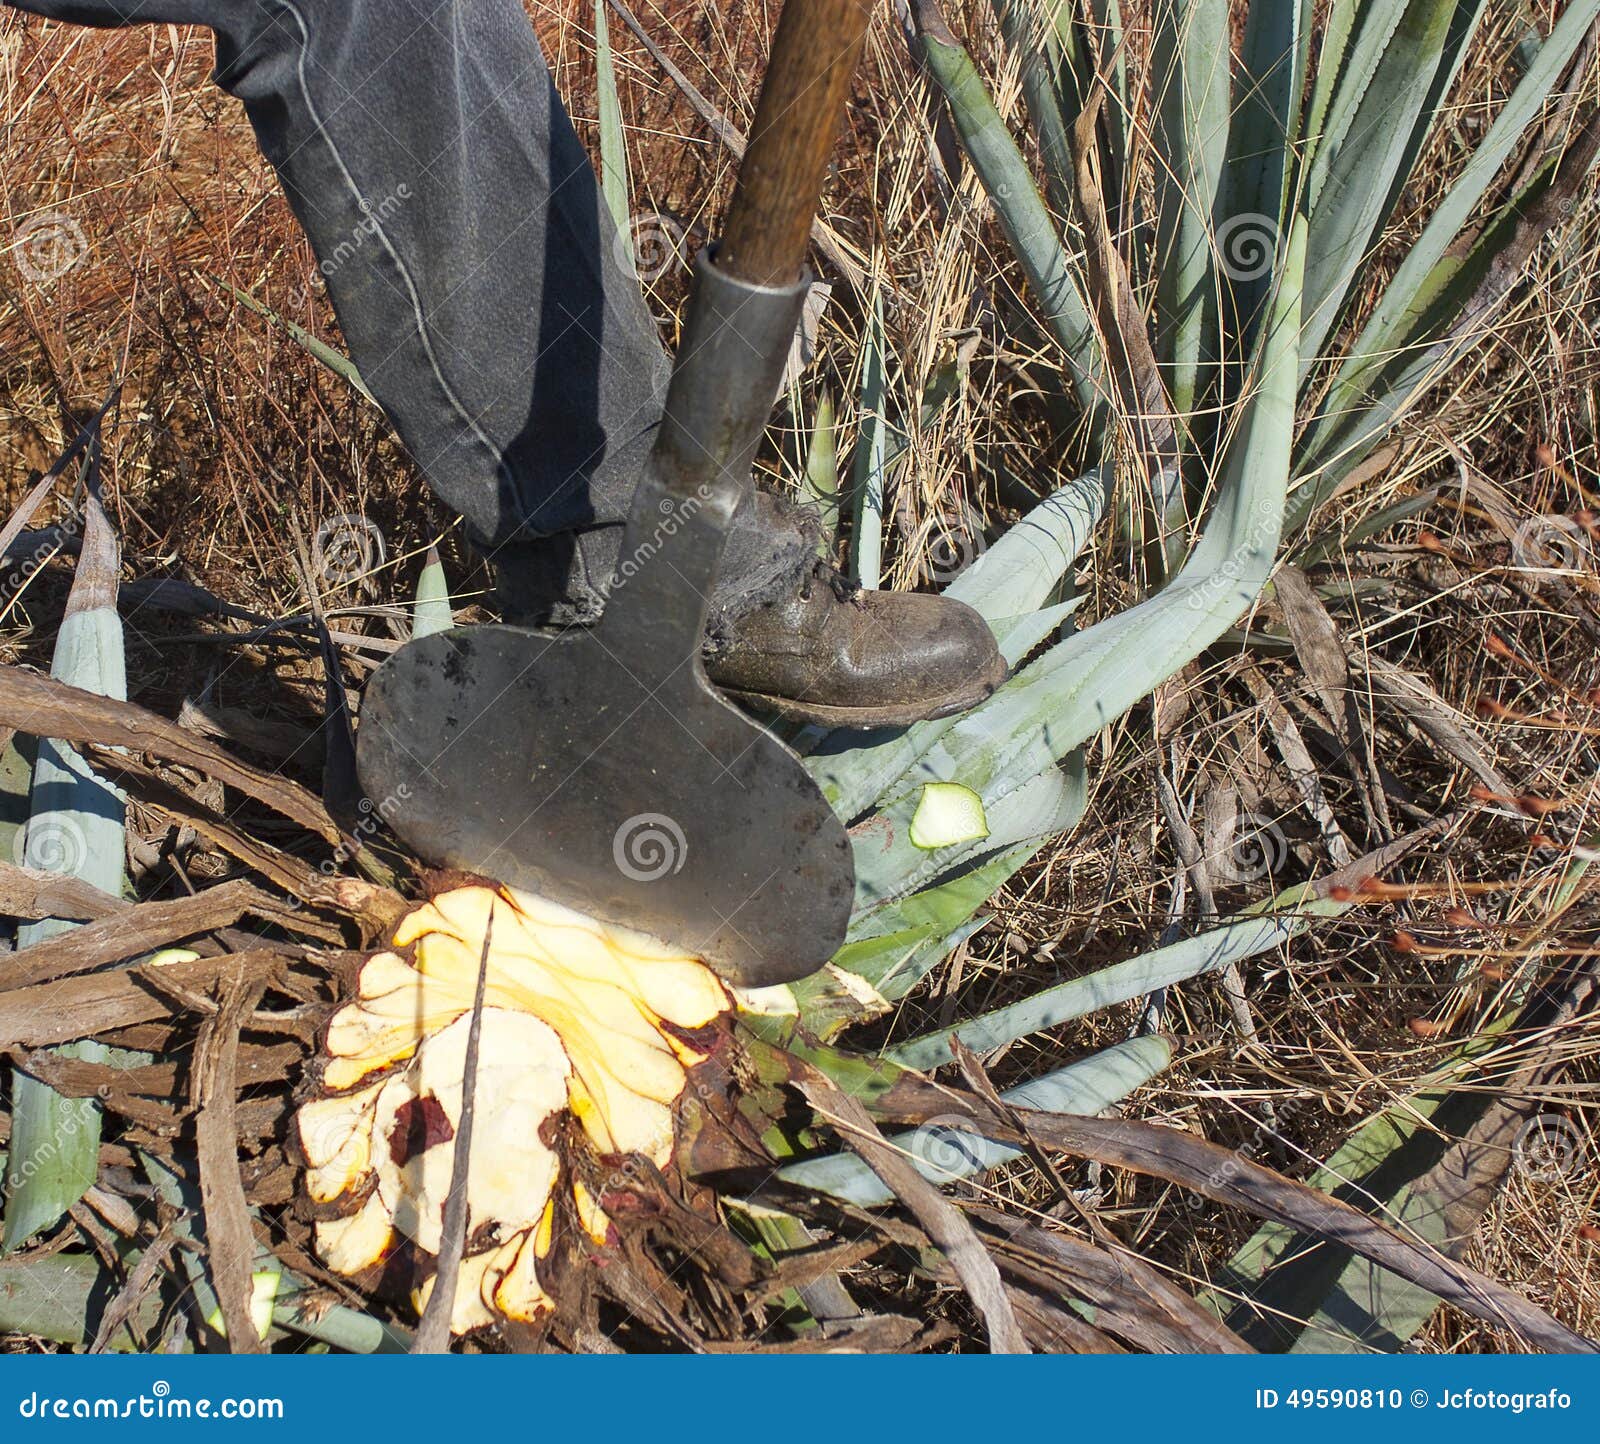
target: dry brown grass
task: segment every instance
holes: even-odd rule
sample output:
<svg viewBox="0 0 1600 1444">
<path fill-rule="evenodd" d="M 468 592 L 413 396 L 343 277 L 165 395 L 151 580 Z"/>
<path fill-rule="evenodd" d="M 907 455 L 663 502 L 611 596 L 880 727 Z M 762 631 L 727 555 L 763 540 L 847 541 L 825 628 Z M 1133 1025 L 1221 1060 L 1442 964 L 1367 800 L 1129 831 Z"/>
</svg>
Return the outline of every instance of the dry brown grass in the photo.
<svg viewBox="0 0 1600 1444">
<path fill-rule="evenodd" d="M 1138 1115 L 1194 1130 L 1303 1176 L 1362 1120 L 1399 1099 L 1563 955 L 1600 944 L 1593 881 L 1552 915 L 1547 886 L 1598 825 L 1600 531 L 1576 532 L 1567 568 L 1527 567 L 1512 546 L 1528 522 L 1600 505 L 1600 210 L 1590 195 L 1471 357 L 1397 430 L 1395 462 L 1323 510 L 1317 528 L 1339 538 L 1399 499 L 1438 487 L 1434 505 L 1354 546 L 1336 545 L 1311 574 L 1359 664 L 1350 682 L 1389 776 L 1394 832 L 1448 812 L 1453 824 L 1400 870 L 1435 893 L 1374 901 L 1246 971 L 1259 1046 L 1242 1047 L 1213 983 L 1185 986 L 1166 999 L 1165 1025 L 1183 1041 L 1181 1063 L 1129 1104 Z M 322 335 L 336 334 L 306 249 L 236 106 L 209 87 L 210 41 L 179 29 L 97 34 L 7 19 L 0 26 L 6 133 L 0 145 L 0 235 L 46 212 L 70 215 L 89 241 L 85 260 L 45 287 L 0 266 L 0 467 L 8 507 L 116 375 L 126 387 L 108 475 L 131 574 L 182 573 L 273 615 L 302 603 L 286 553 L 289 523 L 357 511 L 380 521 L 389 549 L 368 596 L 331 596 L 332 607 L 407 597 L 422 546 L 449 526 L 375 414 L 275 328 L 232 302 L 220 283 L 234 285 Z M 918 582 L 929 543 L 970 510 L 997 524 L 1075 473 L 1074 439 L 1037 383 L 1054 364 L 1024 316 L 1019 280 L 969 173 L 947 192 L 931 169 L 930 108 L 892 20 L 878 23 L 827 194 L 826 218 L 886 298 L 893 410 L 909 415 L 938 365 L 960 354 L 966 379 L 897 474 L 888 559 L 897 584 Z M 1093 799 L 1083 827 L 1048 848 L 993 905 L 994 920 L 940 970 L 888 1029 L 903 1037 L 935 1017 L 968 1015 L 1202 925 L 1154 794 L 1159 769 L 1200 818 L 1235 806 L 1270 819 L 1286 839 L 1271 881 L 1281 885 L 1330 870 L 1329 842 L 1307 813 L 1239 656 L 1213 654 L 1100 739 L 1092 755 Z M 1600 1188 L 1591 1147 L 1587 1172 L 1550 1184 L 1514 1173 L 1472 1245 L 1478 1265 L 1526 1290 L 1576 1330 L 1600 1335 Z M 669 215 L 703 238 L 727 196 L 734 164 L 634 39 L 613 21 L 637 212 Z M 1188 1283 L 1206 1281 L 1251 1228 L 1164 1187 L 1081 1169 L 1071 1176 L 1108 1226 Z M 743 1 L 716 10 L 677 1 L 638 12 L 650 31 L 730 121 L 749 126 L 768 11 Z M 1518 793 L 1562 803 L 1547 818 L 1471 793 L 1472 776 L 1372 699 L 1368 656 L 1424 675 Z M 135 696 L 163 710 L 218 677 L 222 700 L 287 710 L 259 664 L 161 640 L 168 622 L 136 623 Z M 1356 854 L 1383 840 L 1361 807 L 1360 767 L 1340 752 L 1298 661 L 1281 646 L 1255 655 L 1272 690 L 1309 738 L 1332 813 Z M 1403 240 L 1506 90 L 1497 56 L 1520 7 L 1499 4 L 1406 209 Z M 847 432 L 867 298 L 840 283 L 828 308 L 799 423 L 823 388 L 842 398 Z M 554 71 L 587 140 L 594 138 L 588 3 L 533 7 Z M 987 1060 L 1002 1083 L 1126 1035 L 1136 1010 L 1125 1007 Z M 1550 1097 L 1595 1137 L 1599 1063 L 1591 1025 L 1572 1032 Z M 1082 568 L 1087 620 L 1126 604 L 1136 592 L 1131 559 L 1106 532 Z M 9 617 L 7 657 L 43 658 L 56 610 L 47 576 Z M 1418 1343 L 1427 1349 L 1492 1350 L 1509 1342 L 1442 1312 Z M 1022 1163 L 984 1185 L 1022 1211 L 1053 1206 L 1050 1185 Z M 979 6 L 964 26 L 992 75 L 997 46 Z M 799 430 L 792 417 L 770 465 L 794 480 Z M 653 296 L 668 331 L 684 277 L 669 270 Z M 1268 894 L 1260 877 L 1218 894 L 1224 910 Z M 1281 639 L 1282 612 L 1268 601 L 1250 626 Z M 1483 926 L 1464 930 L 1444 912 L 1468 904 Z M 452 581 L 474 577 L 458 544 L 450 552 Z M 1396 950 L 1402 928 L 1439 951 Z M 1000 70 L 998 96 L 1016 114 L 1015 84 Z"/>
</svg>

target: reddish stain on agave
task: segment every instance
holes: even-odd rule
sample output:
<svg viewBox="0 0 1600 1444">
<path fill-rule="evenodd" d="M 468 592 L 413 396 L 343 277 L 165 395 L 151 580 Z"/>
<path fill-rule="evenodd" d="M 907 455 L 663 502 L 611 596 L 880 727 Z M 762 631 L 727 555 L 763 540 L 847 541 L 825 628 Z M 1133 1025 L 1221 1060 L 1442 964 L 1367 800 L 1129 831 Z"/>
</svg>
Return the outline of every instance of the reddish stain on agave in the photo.
<svg viewBox="0 0 1600 1444">
<path fill-rule="evenodd" d="M 446 1112 L 436 1096 L 431 1094 L 408 1100 L 397 1108 L 395 1114 L 396 1126 L 389 1140 L 390 1155 L 395 1165 L 402 1168 L 413 1158 L 440 1143 L 447 1142 L 454 1138 L 454 1129 Z"/>
</svg>

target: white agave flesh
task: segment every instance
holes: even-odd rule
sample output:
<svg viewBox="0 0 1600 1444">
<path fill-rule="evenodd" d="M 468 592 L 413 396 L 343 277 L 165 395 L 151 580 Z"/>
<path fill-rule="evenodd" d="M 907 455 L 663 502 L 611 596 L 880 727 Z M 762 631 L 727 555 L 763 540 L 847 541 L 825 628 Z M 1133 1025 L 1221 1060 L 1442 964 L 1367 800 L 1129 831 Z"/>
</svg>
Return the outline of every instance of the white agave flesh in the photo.
<svg viewBox="0 0 1600 1444">
<path fill-rule="evenodd" d="M 558 970 L 561 975 L 617 984 L 657 1016 L 689 1029 L 705 1026 L 729 1007 L 726 989 L 704 963 L 634 931 L 607 926 L 536 895 L 508 889 L 502 897 L 485 887 L 457 889 L 434 899 L 432 906 L 410 914 L 397 929 L 393 945 L 401 948 L 429 933 L 451 937 L 468 947 L 474 969 L 491 905 L 495 905 L 494 959 L 521 955 Z"/>
<path fill-rule="evenodd" d="M 554 1305 L 537 1277 L 537 1259 L 549 1250 L 548 1209 L 541 1225 L 516 1234 L 499 1247 L 463 1258 L 458 1272 L 456 1294 L 452 1304 L 451 1330 L 458 1335 L 488 1325 L 502 1317 L 530 1323 Z M 437 1281 L 431 1277 L 417 1291 L 413 1301 L 420 1314 L 426 1307 Z M 538 1247 L 542 1234 L 544 1249 Z"/>
<path fill-rule="evenodd" d="M 296 1120 L 302 1149 L 308 1165 L 307 1186 L 312 1199 L 326 1203 L 355 1188 L 370 1173 L 373 1111 L 382 1085 L 377 1083 L 361 1091 L 310 1102 L 301 1109 Z"/>
<path fill-rule="evenodd" d="M 475 1093 L 474 1129 L 468 1172 L 469 1230 L 493 1221 L 514 1230 L 531 1226 L 542 1215 L 559 1171 L 558 1159 L 539 1137 L 540 1125 L 566 1106 L 569 1065 L 558 1036 L 548 1025 L 527 1014 L 484 1008 Z M 433 1254 L 439 1252 L 445 1201 L 452 1177 L 455 1135 L 460 1125 L 465 1059 L 471 1019 L 465 1015 L 421 1044 L 411 1065 L 384 1084 L 376 1104 L 373 1133 L 378 1190 L 397 1228 Z M 448 1122 L 448 1136 L 407 1155 L 402 1145 L 407 1131 L 416 1127 L 416 1110 L 435 1104 Z"/>
<path fill-rule="evenodd" d="M 524 957 L 504 955 L 495 947 L 486 982 L 486 1002 L 547 1018 L 564 1036 L 582 1030 L 604 1039 L 604 1054 L 612 1071 L 649 1095 L 675 1097 L 682 1086 L 681 1072 L 656 1020 L 643 1014 L 631 996 L 611 982 L 584 982 L 561 974 L 557 968 Z M 428 980 L 460 987 L 470 997 L 469 984 L 475 986 L 481 944 L 470 947 L 448 937 L 429 936 L 418 942 L 418 966 Z"/>
<path fill-rule="evenodd" d="M 493 1324 L 497 1316 L 485 1293 L 486 1276 L 499 1251 L 463 1256 L 458 1270 L 456 1296 L 452 1304 L 451 1333 L 462 1334 Z M 419 1313 L 425 1310 L 434 1290 L 436 1279 L 430 1276 L 415 1293 L 413 1302 Z"/>
<path fill-rule="evenodd" d="M 580 1224 L 593 1242 L 604 1247 L 609 1241 L 611 1221 L 602 1208 L 598 1200 L 583 1182 L 575 1179 L 573 1183 L 573 1192 L 575 1207 Z"/>
<path fill-rule="evenodd" d="M 333 1271 L 346 1275 L 359 1274 L 380 1261 L 388 1250 L 393 1236 L 390 1212 L 375 1191 L 362 1207 L 348 1217 L 320 1220 L 315 1224 L 315 1243 L 318 1254 Z"/>
<path fill-rule="evenodd" d="M 470 1236 L 500 1241 L 463 1258 L 451 1327 L 458 1333 L 504 1318 L 531 1320 L 552 1306 L 537 1268 L 551 1247 L 561 1159 L 539 1136 L 542 1124 L 569 1111 L 601 1154 L 643 1154 L 662 1167 L 674 1149 L 674 1106 L 706 1049 L 693 1035 L 732 1007 L 732 995 L 705 964 L 628 930 L 609 928 L 531 895 L 475 886 L 448 891 L 401 919 L 388 950 L 375 953 L 362 968 L 357 997 L 330 1020 L 323 1082 L 335 1094 L 304 1105 L 298 1121 L 312 1199 L 363 1198 L 350 1216 L 317 1223 L 317 1248 L 333 1269 L 355 1274 L 381 1260 L 399 1234 L 437 1255 L 460 1118 L 466 1048 L 486 929 L 492 916 L 468 1187 Z M 605 1246 L 612 1227 L 596 1198 L 574 1177 L 569 1186 L 578 1224 L 596 1245 Z M 423 1308 L 431 1282 L 414 1299 Z"/>
</svg>

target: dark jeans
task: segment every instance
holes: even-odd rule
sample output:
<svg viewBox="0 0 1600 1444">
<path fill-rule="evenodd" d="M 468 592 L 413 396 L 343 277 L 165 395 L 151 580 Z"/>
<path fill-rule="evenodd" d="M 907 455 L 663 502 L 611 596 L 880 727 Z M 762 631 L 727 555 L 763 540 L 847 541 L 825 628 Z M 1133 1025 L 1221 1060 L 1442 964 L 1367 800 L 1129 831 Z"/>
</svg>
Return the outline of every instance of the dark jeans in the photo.
<svg viewBox="0 0 1600 1444">
<path fill-rule="evenodd" d="M 514 615 L 587 620 L 598 614 L 617 559 L 621 526 L 658 422 L 669 367 L 619 237 L 519 0 L 5 0 L 45 16 L 99 26 L 149 22 L 198 23 L 217 33 L 217 83 L 240 100 L 314 250 L 354 361 L 438 496 L 466 518 L 472 539 L 497 563 L 505 608 Z M 753 585 L 764 596 L 804 566 L 808 540 L 746 505 L 715 598 L 726 608 Z"/>
</svg>

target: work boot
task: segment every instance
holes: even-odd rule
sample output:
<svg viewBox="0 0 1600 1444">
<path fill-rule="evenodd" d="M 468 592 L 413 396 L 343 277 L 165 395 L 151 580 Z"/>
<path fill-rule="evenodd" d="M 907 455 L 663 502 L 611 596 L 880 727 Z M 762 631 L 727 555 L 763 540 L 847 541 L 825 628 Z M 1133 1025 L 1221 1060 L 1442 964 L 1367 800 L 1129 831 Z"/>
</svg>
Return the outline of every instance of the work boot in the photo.
<svg viewBox="0 0 1600 1444">
<path fill-rule="evenodd" d="M 724 636 L 709 645 L 705 668 L 712 682 L 737 701 L 784 717 L 836 727 L 865 729 L 902 726 L 967 710 L 989 696 L 1007 676 L 994 636 L 978 613 L 959 601 L 926 594 L 861 590 L 820 560 L 791 593 L 732 620 Z"/>
<path fill-rule="evenodd" d="M 859 729 L 902 726 L 968 709 L 990 695 L 1005 677 L 1006 667 L 986 623 L 971 608 L 951 599 L 923 594 L 861 590 L 818 559 L 821 528 L 815 510 L 753 488 L 736 514 L 709 609 L 704 665 L 712 682 L 741 703 L 791 719 Z M 589 624 L 596 619 L 603 599 L 597 582 L 617 570 L 620 527 L 554 537 L 497 553 L 497 590 L 504 619 L 524 625 Z"/>
</svg>

